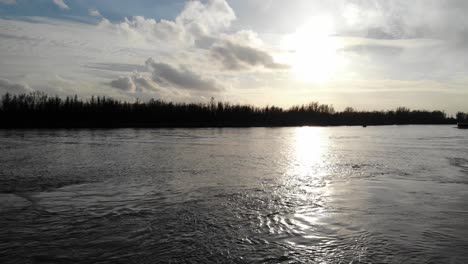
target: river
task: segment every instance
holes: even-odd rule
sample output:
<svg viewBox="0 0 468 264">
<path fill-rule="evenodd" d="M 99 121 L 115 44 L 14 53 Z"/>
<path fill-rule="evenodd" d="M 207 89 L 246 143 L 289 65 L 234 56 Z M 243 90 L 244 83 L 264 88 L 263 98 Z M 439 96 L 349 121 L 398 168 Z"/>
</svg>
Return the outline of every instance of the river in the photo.
<svg viewBox="0 0 468 264">
<path fill-rule="evenodd" d="M 468 131 L 443 125 L 437 126 L 316 127 L 268 128 L 158 129 L 58 130 L 0 130 L 0 263 L 327 263 L 468 263 Z"/>
</svg>

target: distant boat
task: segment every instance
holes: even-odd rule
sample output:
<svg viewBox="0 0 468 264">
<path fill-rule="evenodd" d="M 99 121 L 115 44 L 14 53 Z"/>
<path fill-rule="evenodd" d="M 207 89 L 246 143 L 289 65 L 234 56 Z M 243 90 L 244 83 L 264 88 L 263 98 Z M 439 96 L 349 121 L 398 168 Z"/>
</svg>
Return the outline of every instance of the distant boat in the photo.
<svg viewBox="0 0 468 264">
<path fill-rule="evenodd" d="M 468 129 L 468 123 L 460 123 L 460 121 L 457 125 L 458 128 L 461 129 Z"/>
</svg>

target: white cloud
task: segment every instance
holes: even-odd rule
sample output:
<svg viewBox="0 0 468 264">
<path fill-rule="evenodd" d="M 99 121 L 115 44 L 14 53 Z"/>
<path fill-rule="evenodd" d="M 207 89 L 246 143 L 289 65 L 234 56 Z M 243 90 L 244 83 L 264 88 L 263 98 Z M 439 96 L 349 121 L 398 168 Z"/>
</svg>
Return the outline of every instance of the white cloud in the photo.
<svg viewBox="0 0 468 264">
<path fill-rule="evenodd" d="M 96 9 L 89 9 L 88 12 L 89 15 L 95 17 L 102 17 L 102 16 L 98 10 Z"/>
<path fill-rule="evenodd" d="M 137 42 L 141 42 L 146 41 L 152 43 L 156 42 L 160 45 L 162 40 L 165 44 L 183 46 L 190 46 L 194 45 L 196 41 L 202 41 L 215 35 L 228 28 L 235 17 L 234 11 L 230 7 L 224 0 L 210 0 L 204 4 L 198 1 L 189 1 L 179 15 L 173 21 L 163 19 L 159 21 L 141 16 L 136 16 L 129 18 L 125 18 L 123 22 L 115 24 L 110 23 L 107 19 L 103 19 L 99 26 L 116 30 L 123 35 Z"/>
<path fill-rule="evenodd" d="M 65 0 L 53 0 L 53 3 L 59 7 L 61 9 L 68 10 L 71 8 L 63 1 Z"/>
<path fill-rule="evenodd" d="M 444 92 L 445 104 L 467 111 L 457 98 L 456 92 L 465 91 L 467 80 L 454 84 L 453 76 L 466 76 L 468 72 L 467 21 L 462 11 L 468 9 L 468 4 L 454 1 L 447 4 L 430 1 L 423 17 L 417 8 L 424 3 L 418 0 L 413 4 L 398 0 L 388 4 L 380 0 L 370 2 L 341 0 L 320 4 L 316 1 L 300 0 L 290 2 L 270 1 L 267 7 L 262 0 L 250 1 L 245 6 L 262 9 L 258 14 L 250 9 L 250 20 L 242 13 L 237 15 L 225 0 L 189 1 L 175 18 L 159 20 L 141 16 L 130 17 L 118 22 L 107 20 L 95 9 L 88 10 L 90 16 L 101 17 L 101 22 L 95 25 L 57 19 L 30 17 L 26 20 L 0 19 L 0 77 L 3 90 L 28 90 L 27 82 L 35 89 L 63 95 L 76 93 L 81 96 L 107 95 L 123 99 L 140 96 L 159 96 L 163 93 L 173 100 L 203 100 L 215 93 L 217 98 L 227 98 L 231 101 L 259 104 L 279 104 L 284 106 L 315 100 L 332 103 L 335 96 L 345 100 L 346 90 L 360 92 L 356 97 L 372 92 L 374 100 L 378 93 L 393 93 L 395 100 L 404 98 L 395 94 L 401 90 L 435 94 Z M 333 17 L 337 35 L 332 37 L 343 44 L 337 52 L 347 58 L 347 63 L 331 80 L 319 85 L 297 80 L 284 62 L 291 62 L 283 58 L 295 51 L 280 46 L 283 35 L 261 33 L 244 21 L 255 21 L 276 33 L 275 25 L 284 30 L 283 24 L 290 24 L 291 33 L 308 18 L 322 12 Z M 304 18 L 292 17 L 284 22 L 286 10 L 296 10 L 298 15 L 304 14 Z M 328 63 L 311 56 L 317 66 Z M 64 1 L 53 1 L 59 6 L 69 8 Z M 354 102 L 362 103 L 365 97 Z M 2 3 L 15 1 L 0 0 Z M 444 108 L 442 104 L 433 107 Z M 233 5 L 240 5 L 234 0 Z M 311 43 L 315 40 L 312 34 Z"/>
<path fill-rule="evenodd" d="M 206 36 L 212 33 L 217 32 L 230 26 L 232 22 L 236 19 L 235 13 L 225 0 L 209 0 L 205 5 L 198 1 L 189 1 L 183 11 L 178 16 L 175 21 L 177 24 L 182 25 L 192 34 L 199 37 Z"/>
</svg>

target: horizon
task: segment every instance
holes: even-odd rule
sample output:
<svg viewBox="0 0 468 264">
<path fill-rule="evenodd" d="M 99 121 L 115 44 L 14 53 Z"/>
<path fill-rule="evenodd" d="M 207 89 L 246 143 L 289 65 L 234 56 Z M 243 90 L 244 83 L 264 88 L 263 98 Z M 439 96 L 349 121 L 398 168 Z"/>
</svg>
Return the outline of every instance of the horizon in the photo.
<svg viewBox="0 0 468 264">
<path fill-rule="evenodd" d="M 354 113 L 389 112 L 402 110 L 412 112 L 441 112 L 447 115 L 447 118 L 456 118 L 457 113 L 468 114 L 461 111 L 457 111 L 454 113 L 449 113 L 442 109 L 423 109 L 411 108 L 401 105 L 391 109 L 361 109 L 351 106 L 347 106 L 341 109 L 337 108 L 332 104 L 323 103 L 316 101 L 311 101 L 296 104 L 285 107 L 272 104 L 258 105 L 246 103 L 234 102 L 217 100 L 217 99 L 213 97 L 206 101 L 176 101 L 166 100 L 162 98 L 146 98 L 142 99 L 138 98 L 130 98 L 130 100 L 122 99 L 118 99 L 111 96 L 102 95 L 92 95 L 88 97 L 81 97 L 76 94 L 72 95 L 61 95 L 63 96 L 47 94 L 40 91 L 33 91 L 35 92 L 16 94 L 8 93 L 0 94 L 0 109 L 2 107 L 4 96 L 9 95 L 14 97 L 17 96 L 28 96 L 32 95 L 36 96 L 38 92 L 40 96 L 46 96 L 48 99 L 53 98 L 60 98 L 63 104 L 67 99 L 74 100 L 75 98 L 81 103 L 91 103 L 99 98 L 102 100 L 107 100 L 114 101 L 114 100 L 120 104 L 135 104 L 133 103 L 147 104 L 153 102 L 172 103 L 176 105 L 189 105 L 191 104 L 207 106 L 214 103 L 215 104 L 221 103 L 225 105 L 236 106 L 246 106 L 260 109 L 273 108 L 277 108 L 283 111 L 289 111 L 295 108 L 306 107 L 310 105 L 315 104 L 330 107 L 334 113 L 344 113 L 349 111 Z"/>
<path fill-rule="evenodd" d="M 107 96 L 124 101 L 158 99 L 177 102 L 208 102 L 212 96 L 218 101 L 259 106 L 275 105 L 285 109 L 314 101 L 332 105 L 340 111 L 350 106 L 360 111 L 391 110 L 401 106 L 421 110 L 441 110 L 452 116 L 459 112 L 468 112 L 468 92 L 466 88 L 468 68 L 465 28 L 468 24 L 464 14 L 468 7 L 464 1 L 355 1 L 350 0 L 328 1 L 312 1 L 298 0 L 286 3 L 277 1 L 212 0 L 204 1 L 115 1 L 111 4 L 105 2 L 60 0 L 0 0 L 0 93 L 23 93 L 38 91 L 62 97 L 75 94 L 82 98 Z"/>
</svg>

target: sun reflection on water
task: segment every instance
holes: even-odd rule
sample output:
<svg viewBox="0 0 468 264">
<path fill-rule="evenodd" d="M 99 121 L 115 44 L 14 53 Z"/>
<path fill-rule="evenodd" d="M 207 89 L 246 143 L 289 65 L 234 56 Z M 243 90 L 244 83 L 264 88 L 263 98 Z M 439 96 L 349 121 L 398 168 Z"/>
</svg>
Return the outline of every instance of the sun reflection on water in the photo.
<svg viewBox="0 0 468 264">
<path fill-rule="evenodd" d="M 323 175 L 326 161 L 325 155 L 327 154 L 328 146 L 328 138 L 323 128 L 315 127 L 300 127 L 295 130 L 295 135 L 292 140 L 291 158 L 288 170 L 288 175 L 295 177 L 301 180 L 306 180 L 306 178 L 316 178 Z"/>
<path fill-rule="evenodd" d="M 329 140 L 327 128 L 315 127 L 302 127 L 295 129 L 294 134 L 291 140 L 289 151 L 289 162 L 283 179 L 283 183 L 287 191 L 283 194 L 294 200 L 294 205 L 293 213 L 289 216 L 291 232 L 297 235 L 287 238 L 287 243 L 298 247 L 309 246 L 316 243 L 328 241 L 323 233 L 317 230 L 324 225 L 323 221 L 327 216 L 327 211 L 324 196 L 327 196 L 329 191 L 326 186 L 326 180 L 328 172 Z"/>
</svg>

